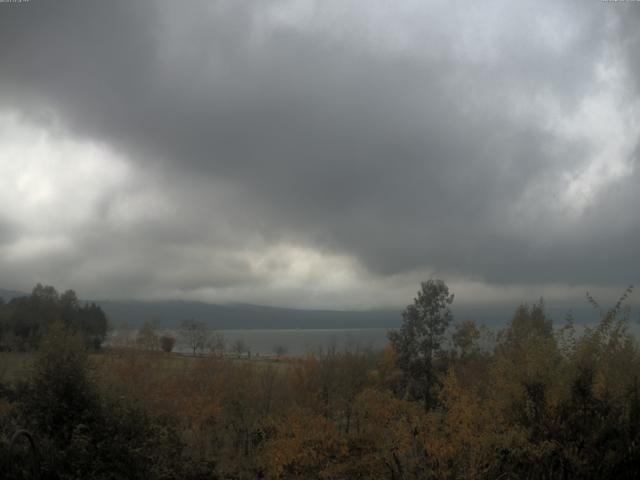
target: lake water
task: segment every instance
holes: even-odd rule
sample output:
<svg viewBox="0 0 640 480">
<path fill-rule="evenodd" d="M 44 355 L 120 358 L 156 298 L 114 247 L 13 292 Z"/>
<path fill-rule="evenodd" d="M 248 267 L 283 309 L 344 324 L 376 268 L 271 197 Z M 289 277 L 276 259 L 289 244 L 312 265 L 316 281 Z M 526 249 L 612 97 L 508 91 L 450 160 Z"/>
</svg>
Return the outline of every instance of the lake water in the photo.
<svg viewBox="0 0 640 480">
<path fill-rule="evenodd" d="M 364 349 L 382 350 L 388 344 L 387 333 L 390 329 L 380 328 L 367 328 L 363 329 L 257 329 L 223 330 L 212 331 L 212 334 L 219 334 L 224 337 L 227 351 L 231 352 L 235 343 L 241 341 L 245 344 L 252 355 L 273 355 L 277 346 L 283 346 L 287 355 L 300 356 L 309 353 L 313 353 L 335 347 L 337 351 Z M 108 336 L 106 345 L 117 346 L 133 345 L 135 341 L 137 330 L 113 330 Z M 166 330 L 158 329 L 157 335 L 169 335 L 174 337 L 178 340 L 174 351 L 184 353 L 191 353 L 190 349 L 187 344 L 182 343 L 180 333 L 175 330 Z M 637 322 L 631 322 L 628 329 L 633 333 L 636 339 L 640 339 L 640 327 Z M 584 325 L 577 324 L 575 329 L 580 336 L 587 326 L 593 328 L 596 324 Z M 490 342 L 482 346 L 490 350 L 493 344 Z M 564 324 L 555 324 L 556 329 Z"/>
<path fill-rule="evenodd" d="M 380 328 L 370 328 L 366 329 L 281 329 L 219 330 L 214 332 L 223 335 L 228 350 L 232 349 L 234 343 L 240 341 L 244 342 L 253 355 L 273 355 L 276 346 L 282 346 L 288 355 L 300 356 L 309 353 L 313 353 L 335 347 L 339 351 L 347 349 L 353 350 L 370 348 L 376 350 L 381 350 L 386 346 L 388 329 Z M 107 341 L 107 345 L 125 345 L 135 340 L 136 330 L 116 330 L 111 332 Z M 189 352 L 189 347 L 181 342 L 179 332 L 171 330 L 159 330 L 157 334 L 174 336 L 178 341 L 174 351 L 181 352 Z"/>
</svg>

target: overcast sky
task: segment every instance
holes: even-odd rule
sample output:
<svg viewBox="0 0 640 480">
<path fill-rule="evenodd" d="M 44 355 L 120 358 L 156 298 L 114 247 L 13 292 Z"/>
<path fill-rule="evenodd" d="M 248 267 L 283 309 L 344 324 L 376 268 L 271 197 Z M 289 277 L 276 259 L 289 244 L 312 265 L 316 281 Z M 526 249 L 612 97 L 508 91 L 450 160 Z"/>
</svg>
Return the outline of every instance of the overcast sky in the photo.
<svg viewBox="0 0 640 480">
<path fill-rule="evenodd" d="M 374 308 L 404 305 L 411 300 L 421 279 L 445 278 L 462 303 L 520 302 L 544 297 L 549 301 L 582 301 L 586 289 L 610 299 L 639 278 L 640 256 L 640 2 L 562 1 L 259 1 L 35 1 L 0 4 L 0 288 L 29 290 L 36 281 L 76 289 L 83 298 L 177 298 L 224 302 L 236 301 L 308 308 Z"/>
</svg>

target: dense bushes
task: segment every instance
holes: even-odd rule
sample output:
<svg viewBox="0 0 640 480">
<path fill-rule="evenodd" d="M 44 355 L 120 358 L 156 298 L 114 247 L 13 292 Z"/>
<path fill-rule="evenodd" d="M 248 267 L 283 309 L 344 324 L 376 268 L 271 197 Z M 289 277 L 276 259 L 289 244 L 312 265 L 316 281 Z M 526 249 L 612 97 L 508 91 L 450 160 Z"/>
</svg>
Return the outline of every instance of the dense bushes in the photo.
<svg viewBox="0 0 640 480">
<path fill-rule="evenodd" d="M 495 335 L 468 322 L 455 326 L 455 336 L 428 343 L 433 379 L 426 405 L 423 388 L 407 388 L 413 366 L 405 371 L 393 347 L 382 352 L 329 350 L 297 359 L 274 362 L 233 360 L 216 357 L 187 358 L 131 350 L 88 356 L 82 336 L 60 325 L 51 327 L 42 342 L 30 381 L 0 391 L 0 465 L 7 466 L 7 433 L 21 424 L 37 434 L 46 478 L 245 479 L 492 479 L 501 478 L 566 479 L 636 478 L 640 461 L 640 351 L 628 328 L 628 314 L 620 308 L 604 313 L 600 323 L 579 333 L 572 321 L 555 331 L 541 304 L 518 307 L 510 323 Z M 490 349 L 485 337 L 496 339 Z"/>
<path fill-rule="evenodd" d="M 5 423 L 10 416 L 12 425 L 6 425 L 5 431 L 20 425 L 27 428 L 36 435 L 41 458 L 41 466 L 44 478 L 83 479 L 117 479 L 180 478 L 184 466 L 181 457 L 182 445 L 172 419 L 152 416 L 144 405 L 137 405 L 126 398 L 113 398 L 100 392 L 88 360 L 84 337 L 77 333 L 71 333 L 60 324 L 53 324 L 41 344 L 30 381 L 17 385 L 10 412 L 4 412 Z M 6 444 L 2 450 L 6 457 Z"/>
</svg>

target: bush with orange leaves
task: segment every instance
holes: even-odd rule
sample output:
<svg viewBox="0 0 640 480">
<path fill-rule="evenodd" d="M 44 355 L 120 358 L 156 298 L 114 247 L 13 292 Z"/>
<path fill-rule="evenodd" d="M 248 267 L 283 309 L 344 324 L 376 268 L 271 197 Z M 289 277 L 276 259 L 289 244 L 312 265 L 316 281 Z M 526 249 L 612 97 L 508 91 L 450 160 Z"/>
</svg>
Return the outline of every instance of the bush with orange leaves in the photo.
<svg viewBox="0 0 640 480">
<path fill-rule="evenodd" d="M 321 416 L 296 408 L 284 416 L 273 421 L 271 425 L 271 437 L 264 445 L 260 452 L 260 462 L 268 479 L 281 479 L 336 478 L 336 474 L 341 470 L 348 454 L 347 442 L 339 433 L 334 423 Z"/>
</svg>

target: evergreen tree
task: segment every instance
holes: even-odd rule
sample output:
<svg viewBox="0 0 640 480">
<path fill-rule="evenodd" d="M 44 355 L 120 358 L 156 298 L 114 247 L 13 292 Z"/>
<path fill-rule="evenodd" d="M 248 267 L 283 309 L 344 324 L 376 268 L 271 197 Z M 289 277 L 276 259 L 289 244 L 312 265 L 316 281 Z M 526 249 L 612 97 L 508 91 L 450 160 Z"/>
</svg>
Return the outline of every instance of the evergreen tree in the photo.
<svg viewBox="0 0 640 480">
<path fill-rule="evenodd" d="M 452 320 L 452 314 L 449 306 L 453 303 L 454 295 L 450 293 L 448 287 L 443 280 L 435 279 L 421 283 L 421 288 L 412 304 L 408 305 L 403 313 L 403 323 L 399 331 L 393 331 L 389 333 L 389 339 L 397 354 L 398 367 L 402 370 L 406 391 L 410 396 L 422 400 L 426 410 L 433 406 L 434 398 L 433 386 L 437 380 L 436 369 L 436 356 L 440 351 L 445 332 Z"/>
</svg>

